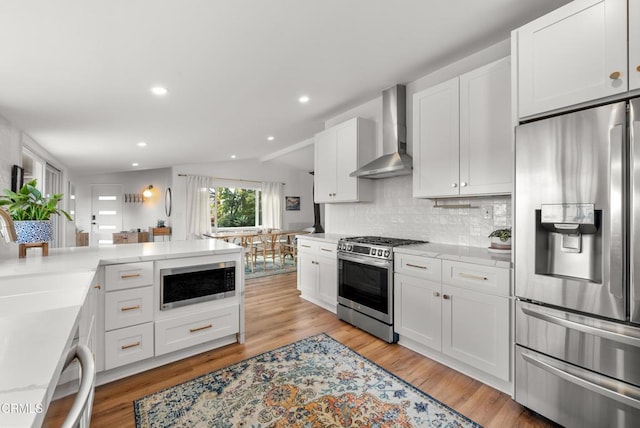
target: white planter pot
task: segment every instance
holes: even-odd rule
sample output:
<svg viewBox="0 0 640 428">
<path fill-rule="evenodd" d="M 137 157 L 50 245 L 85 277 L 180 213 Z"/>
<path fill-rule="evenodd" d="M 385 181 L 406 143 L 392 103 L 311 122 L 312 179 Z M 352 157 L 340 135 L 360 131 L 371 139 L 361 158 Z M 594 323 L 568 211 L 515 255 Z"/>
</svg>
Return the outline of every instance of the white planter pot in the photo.
<svg viewBox="0 0 640 428">
<path fill-rule="evenodd" d="M 17 243 L 27 243 L 48 242 L 53 239 L 53 235 L 52 224 L 50 220 L 30 220 L 28 221 L 14 221 L 14 226 L 17 237 Z"/>
<path fill-rule="evenodd" d="M 511 249 L 511 238 L 507 239 L 506 241 L 502 241 L 499 237 L 491 237 L 491 248 L 499 249 L 503 249 L 508 250 L 506 249 Z"/>
</svg>

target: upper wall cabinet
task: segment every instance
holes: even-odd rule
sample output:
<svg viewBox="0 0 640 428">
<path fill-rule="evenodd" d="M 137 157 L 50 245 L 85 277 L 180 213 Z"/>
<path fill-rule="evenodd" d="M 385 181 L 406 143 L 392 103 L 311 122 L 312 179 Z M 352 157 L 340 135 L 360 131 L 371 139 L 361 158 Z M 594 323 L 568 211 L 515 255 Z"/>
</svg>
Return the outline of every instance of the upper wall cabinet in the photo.
<svg viewBox="0 0 640 428">
<path fill-rule="evenodd" d="M 512 35 L 517 46 L 518 100 L 518 116 L 522 118 L 626 92 L 629 88 L 629 83 L 638 87 L 639 72 L 634 68 L 640 64 L 638 49 L 639 37 L 629 36 L 635 46 L 635 64 L 630 71 L 627 62 L 627 0 L 576 0 L 514 31 Z M 630 26 L 637 33 L 639 23 L 636 16 Z M 638 0 L 630 0 L 630 8 L 638 9 Z"/>
<path fill-rule="evenodd" d="M 350 177 L 349 174 L 375 158 L 375 122 L 357 117 L 325 130 L 315 135 L 314 180 L 314 199 L 316 203 L 352 202 L 372 200 L 372 180 Z"/>
<path fill-rule="evenodd" d="M 510 61 L 507 57 L 415 94 L 413 100 L 413 193 L 414 197 L 453 197 L 471 195 L 508 194 L 512 191 L 512 142 L 510 80 Z"/>
</svg>

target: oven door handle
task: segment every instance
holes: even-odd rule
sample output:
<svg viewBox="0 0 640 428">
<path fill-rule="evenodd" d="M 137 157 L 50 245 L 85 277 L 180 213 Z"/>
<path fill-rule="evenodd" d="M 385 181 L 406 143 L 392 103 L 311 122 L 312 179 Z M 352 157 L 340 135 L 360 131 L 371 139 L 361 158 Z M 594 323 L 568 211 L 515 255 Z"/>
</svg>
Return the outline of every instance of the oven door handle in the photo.
<svg viewBox="0 0 640 428">
<path fill-rule="evenodd" d="M 363 257 L 353 256 L 348 254 L 338 253 L 338 260 L 344 260 L 352 262 L 357 263 L 368 265 L 377 266 L 387 268 L 391 268 L 394 263 L 390 260 L 380 260 L 371 258 L 371 259 Z"/>
</svg>

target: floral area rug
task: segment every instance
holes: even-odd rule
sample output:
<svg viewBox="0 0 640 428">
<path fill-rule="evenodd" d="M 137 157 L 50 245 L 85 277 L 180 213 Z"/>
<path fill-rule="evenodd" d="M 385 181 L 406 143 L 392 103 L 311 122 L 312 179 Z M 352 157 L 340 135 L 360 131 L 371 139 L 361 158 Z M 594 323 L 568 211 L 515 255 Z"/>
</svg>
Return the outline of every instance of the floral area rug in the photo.
<svg viewBox="0 0 640 428">
<path fill-rule="evenodd" d="M 184 383 L 147 396 L 134 402 L 136 427 L 386 427 L 479 427 L 479 425 L 393 375 L 325 334 L 319 334 L 254 357 Z"/>
<path fill-rule="evenodd" d="M 261 255 L 258 256 L 252 272 L 251 267 L 248 263 L 245 263 L 245 279 L 274 275 L 296 271 L 297 267 L 293 260 L 289 257 L 284 259 L 284 266 L 281 266 L 278 258 L 277 257 L 275 265 L 268 255 L 266 262 L 266 268 Z"/>
</svg>

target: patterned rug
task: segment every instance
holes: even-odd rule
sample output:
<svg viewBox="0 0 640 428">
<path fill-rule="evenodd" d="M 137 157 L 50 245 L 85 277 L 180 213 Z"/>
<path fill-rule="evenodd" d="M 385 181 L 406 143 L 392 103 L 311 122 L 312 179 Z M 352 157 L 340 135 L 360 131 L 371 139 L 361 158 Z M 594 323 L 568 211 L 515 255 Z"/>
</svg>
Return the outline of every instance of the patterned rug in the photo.
<svg viewBox="0 0 640 428">
<path fill-rule="evenodd" d="M 261 255 L 257 255 L 257 261 L 252 272 L 249 264 L 245 263 L 245 279 L 274 275 L 296 271 L 296 265 L 290 257 L 285 258 L 284 262 L 284 266 L 281 266 L 278 258 L 276 258 L 276 263 L 274 264 L 269 256 L 267 256 L 266 265 L 266 269 Z"/>
<path fill-rule="evenodd" d="M 276 349 L 134 401 L 136 427 L 395 427 L 479 427 L 479 425 L 383 369 L 325 334 L 320 334 Z"/>
</svg>

